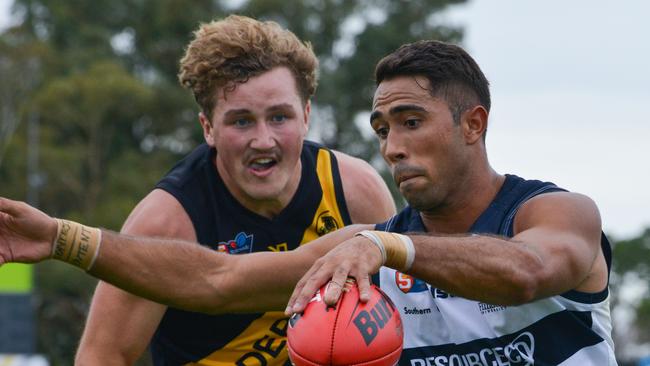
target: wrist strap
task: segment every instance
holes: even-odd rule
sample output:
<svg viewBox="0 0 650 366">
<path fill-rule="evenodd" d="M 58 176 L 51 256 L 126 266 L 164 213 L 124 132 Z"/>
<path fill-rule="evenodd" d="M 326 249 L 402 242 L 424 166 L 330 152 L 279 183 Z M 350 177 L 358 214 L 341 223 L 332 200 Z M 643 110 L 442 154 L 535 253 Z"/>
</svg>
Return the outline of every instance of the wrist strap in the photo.
<svg viewBox="0 0 650 366">
<path fill-rule="evenodd" d="M 99 248 L 101 244 L 101 229 L 86 226 L 72 221 L 60 219 L 56 219 L 57 223 L 57 235 L 53 243 L 52 258 L 69 263 L 88 271 L 92 268 L 99 252 Z"/>
<path fill-rule="evenodd" d="M 397 269 L 403 272 L 408 271 L 412 266 L 415 256 L 415 249 L 412 241 L 408 236 L 396 233 L 377 231 L 364 230 L 356 234 L 358 236 L 363 236 L 367 238 L 379 248 L 382 256 L 382 265 Z"/>
</svg>

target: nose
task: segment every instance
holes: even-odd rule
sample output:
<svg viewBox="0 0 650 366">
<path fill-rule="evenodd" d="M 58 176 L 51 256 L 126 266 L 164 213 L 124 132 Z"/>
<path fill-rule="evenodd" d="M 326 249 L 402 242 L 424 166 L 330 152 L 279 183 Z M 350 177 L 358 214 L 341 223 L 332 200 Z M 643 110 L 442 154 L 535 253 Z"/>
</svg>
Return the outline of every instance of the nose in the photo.
<svg viewBox="0 0 650 366">
<path fill-rule="evenodd" d="M 408 157 L 406 146 L 407 142 L 397 133 L 393 131 L 390 131 L 383 142 L 382 147 L 382 152 L 385 160 L 389 163 L 396 163 L 405 159 Z"/>
<path fill-rule="evenodd" d="M 254 131 L 254 135 L 250 143 L 250 147 L 257 150 L 267 150 L 271 149 L 276 146 L 276 140 L 274 132 L 272 128 L 268 124 L 264 122 L 256 123 L 256 127 Z"/>
</svg>

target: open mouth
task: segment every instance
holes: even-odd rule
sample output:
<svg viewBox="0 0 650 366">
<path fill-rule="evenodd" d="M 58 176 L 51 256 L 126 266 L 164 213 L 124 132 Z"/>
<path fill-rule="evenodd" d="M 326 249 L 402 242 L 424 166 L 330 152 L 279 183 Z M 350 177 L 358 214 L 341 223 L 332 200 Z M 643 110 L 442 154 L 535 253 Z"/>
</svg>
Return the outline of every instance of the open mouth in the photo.
<svg viewBox="0 0 650 366">
<path fill-rule="evenodd" d="M 276 160 L 272 158 L 260 158 L 252 160 L 252 161 L 249 165 L 250 168 L 255 171 L 264 171 L 269 169 L 276 165 L 277 165 L 277 160 Z"/>
</svg>

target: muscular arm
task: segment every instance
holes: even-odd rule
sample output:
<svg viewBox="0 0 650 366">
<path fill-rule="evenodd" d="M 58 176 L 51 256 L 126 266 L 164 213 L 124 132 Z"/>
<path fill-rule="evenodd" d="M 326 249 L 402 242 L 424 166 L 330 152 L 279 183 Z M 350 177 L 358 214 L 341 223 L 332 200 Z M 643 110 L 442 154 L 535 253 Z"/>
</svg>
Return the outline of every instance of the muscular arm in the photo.
<svg viewBox="0 0 650 366">
<path fill-rule="evenodd" d="M 77 365 L 131 365 L 142 355 L 166 310 L 165 306 L 128 293 L 100 280 L 95 292 L 86 324 L 75 361 Z M 196 237 L 191 221 L 182 207 L 172 196 L 161 190 L 154 190 L 138 204 L 124 224 L 121 232 L 127 234 L 166 237 L 195 241 Z"/>
<path fill-rule="evenodd" d="M 102 230 L 102 243 L 94 265 L 88 273 L 122 289 L 157 302 L 183 309 L 211 313 L 253 312 L 283 309 L 294 285 L 315 260 L 343 241 L 350 238 L 358 231 L 372 229 L 373 225 L 352 225 L 326 235 L 299 249 L 287 252 L 268 252 L 245 255 L 228 255 L 211 250 L 187 241 L 130 236 Z M 0 198 L 0 265 L 10 262 L 33 263 L 50 258 L 57 227 L 56 221 L 42 212 L 21 202 Z M 289 266 L 293 271 L 284 271 Z"/>
<path fill-rule="evenodd" d="M 274 309 L 283 309 L 296 283 L 315 261 L 339 243 L 353 236 L 356 232 L 366 229 L 372 229 L 372 225 L 353 225 L 331 233 L 293 251 L 275 253 L 265 252 L 234 256 L 216 252 L 189 242 L 181 242 L 176 240 L 121 236 L 108 232 L 103 233 L 102 247 L 98 259 L 90 273 L 128 291 L 161 303 L 184 309 L 212 313 L 263 311 Z M 386 185 L 373 168 L 361 160 L 336 152 L 347 206 L 354 223 L 374 223 L 384 221 L 395 214 L 395 206 Z M 122 267 L 130 268 L 127 272 Z"/>
<path fill-rule="evenodd" d="M 603 289 L 607 282 L 606 266 L 600 249 L 601 227 L 598 211 L 594 203 L 585 196 L 572 193 L 549 193 L 532 199 L 521 207 L 515 219 L 515 234 L 511 239 L 490 236 L 441 237 L 412 236 L 416 250 L 416 258 L 410 274 L 457 295 L 493 304 L 515 305 L 558 294 L 574 289 L 589 292 L 596 292 Z"/>
<path fill-rule="evenodd" d="M 607 283 L 607 269 L 600 245 L 601 227 L 599 213 L 593 201 L 582 195 L 562 192 L 541 195 L 526 202 L 519 210 L 515 218 L 514 237 L 510 238 L 481 235 L 438 236 L 424 235 L 411 235 L 415 249 L 415 260 L 408 273 L 450 293 L 467 298 L 492 304 L 515 305 L 562 293 L 572 289 L 593 293 L 603 290 Z M 318 287 L 331 278 L 338 282 L 350 275 L 363 278 L 363 273 L 375 273 L 381 265 L 381 256 L 376 246 L 364 237 L 355 237 L 334 249 L 325 257 L 320 259 L 299 282 L 290 300 L 288 310 L 296 312 L 302 311 L 308 299 Z M 325 297 L 325 302 L 334 303 L 340 294 L 339 288 L 333 288 Z"/>
<path fill-rule="evenodd" d="M 263 252 L 246 255 L 229 255 L 213 251 L 189 242 L 174 240 L 137 237 L 120 235 L 107 231 L 103 231 L 102 245 L 97 261 L 89 273 L 94 276 L 130 292 L 164 304 L 188 310 L 210 313 L 265 311 L 284 308 L 292 290 L 298 280 L 317 259 L 341 241 L 351 237 L 358 231 L 372 227 L 365 225 L 352 225 L 319 238 L 311 244 L 290 252 Z M 283 268 L 292 268 L 291 272 Z"/>
<path fill-rule="evenodd" d="M 104 231 L 101 250 L 91 274 L 128 291 L 161 303 L 188 310 L 215 313 L 266 311 L 273 309 L 283 309 L 296 283 L 315 261 L 339 243 L 353 236 L 356 232 L 366 229 L 372 229 L 372 225 L 353 225 L 331 233 L 293 251 L 276 253 L 264 252 L 235 256 L 216 252 L 189 242 L 174 240 L 124 236 Z M 344 190 L 346 203 L 354 223 L 372 223 L 384 221 L 395 213 L 395 207 L 386 185 L 373 168 L 361 160 L 336 152 Z"/>
</svg>

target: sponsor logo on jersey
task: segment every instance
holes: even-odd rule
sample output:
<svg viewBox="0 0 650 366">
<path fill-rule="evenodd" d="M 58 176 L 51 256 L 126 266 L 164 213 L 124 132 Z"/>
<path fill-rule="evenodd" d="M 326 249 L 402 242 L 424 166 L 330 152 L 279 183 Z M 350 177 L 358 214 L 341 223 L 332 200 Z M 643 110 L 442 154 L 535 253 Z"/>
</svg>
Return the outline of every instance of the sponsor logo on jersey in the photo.
<svg viewBox="0 0 650 366">
<path fill-rule="evenodd" d="M 483 366 L 505 365 L 516 366 L 530 366 L 534 365 L 535 340 L 533 335 L 529 332 L 522 333 L 509 343 L 502 347 L 498 346 L 486 347 L 474 352 L 460 353 L 455 353 L 444 355 L 439 355 L 423 358 L 415 358 L 410 360 L 410 366 L 434 366 L 460 365 Z"/>
<path fill-rule="evenodd" d="M 250 253 L 252 251 L 253 241 L 253 234 L 248 235 L 244 232 L 241 232 L 236 235 L 234 239 L 224 242 L 219 242 L 217 248 L 218 252 L 224 252 L 232 254 L 246 253 Z"/>
<path fill-rule="evenodd" d="M 534 365 L 534 358 L 535 342 L 532 333 L 528 332 L 525 332 L 521 334 L 505 347 L 504 348 L 504 352 L 508 359 L 514 362 L 525 362 L 525 365 Z"/>
<path fill-rule="evenodd" d="M 410 308 L 406 307 L 403 307 L 403 314 L 408 315 L 423 315 L 432 313 L 430 308 L 420 308 L 414 307 Z"/>
<path fill-rule="evenodd" d="M 455 297 L 455 295 L 447 293 L 447 292 L 441 289 L 437 288 L 431 287 L 431 293 L 433 298 L 438 299 L 443 299 Z"/>
<path fill-rule="evenodd" d="M 410 293 L 423 292 L 428 290 L 427 284 L 423 281 L 406 274 L 396 271 L 395 274 L 395 282 L 398 288 L 404 293 Z"/>
<path fill-rule="evenodd" d="M 331 215 L 329 209 L 319 214 L 316 221 L 316 231 L 318 236 L 322 236 L 330 232 L 337 230 L 340 226 L 336 219 Z"/>
<path fill-rule="evenodd" d="M 286 359 L 287 355 L 285 354 L 287 330 L 289 319 L 285 318 L 281 318 L 274 321 L 267 331 L 257 334 L 262 336 L 252 342 L 252 349 L 233 363 L 237 366 L 279 364 L 283 358 Z"/>
<path fill-rule="evenodd" d="M 504 306 L 488 304 L 480 302 L 479 301 L 478 306 L 481 313 L 481 314 L 492 313 L 501 311 L 506 309 L 506 307 Z"/>
</svg>

